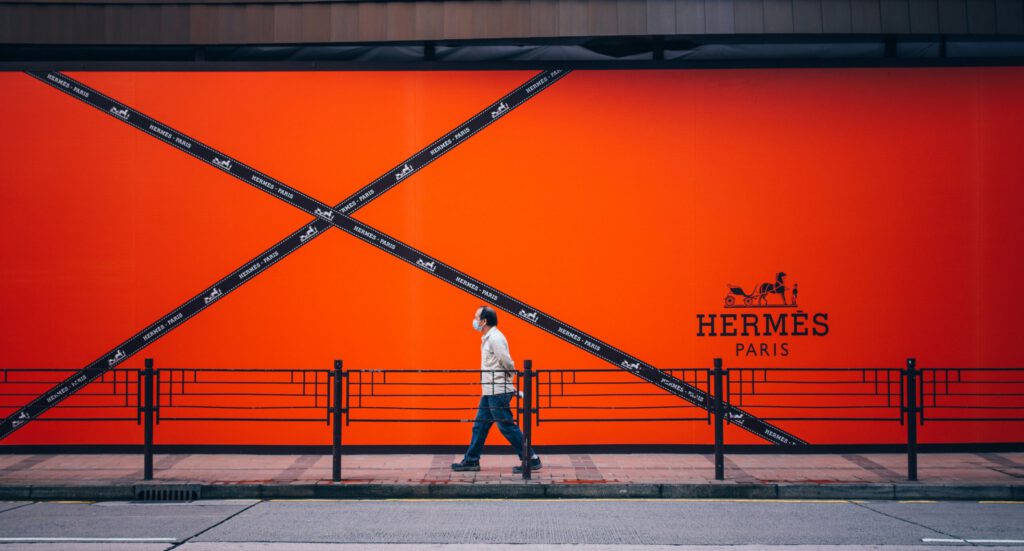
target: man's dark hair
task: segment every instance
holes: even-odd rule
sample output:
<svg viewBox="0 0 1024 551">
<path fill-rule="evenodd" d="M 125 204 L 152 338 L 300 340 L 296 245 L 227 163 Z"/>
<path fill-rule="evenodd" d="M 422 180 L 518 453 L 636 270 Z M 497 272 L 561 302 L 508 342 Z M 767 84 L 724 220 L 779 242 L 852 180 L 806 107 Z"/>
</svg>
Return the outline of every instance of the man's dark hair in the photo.
<svg viewBox="0 0 1024 551">
<path fill-rule="evenodd" d="M 497 315 L 495 310 L 487 306 L 481 306 L 480 309 L 481 309 L 480 318 L 484 320 L 487 325 L 493 327 L 497 327 L 498 323 Z"/>
</svg>

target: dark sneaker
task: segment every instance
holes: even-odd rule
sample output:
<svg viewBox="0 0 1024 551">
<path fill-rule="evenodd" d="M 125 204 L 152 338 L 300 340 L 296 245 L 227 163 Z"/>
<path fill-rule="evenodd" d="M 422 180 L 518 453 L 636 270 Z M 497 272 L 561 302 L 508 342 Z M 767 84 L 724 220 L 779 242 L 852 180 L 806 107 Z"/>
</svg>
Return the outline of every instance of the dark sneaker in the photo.
<svg viewBox="0 0 1024 551">
<path fill-rule="evenodd" d="M 457 463 L 450 464 L 453 471 L 479 471 L 480 467 L 479 463 L 469 463 L 464 460 Z"/>
<path fill-rule="evenodd" d="M 530 461 L 531 472 L 536 471 L 542 469 L 542 463 L 539 457 Z M 516 465 L 518 466 L 513 467 L 513 474 L 522 474 L 523 470 L 521 465 Z"/>
</svg>

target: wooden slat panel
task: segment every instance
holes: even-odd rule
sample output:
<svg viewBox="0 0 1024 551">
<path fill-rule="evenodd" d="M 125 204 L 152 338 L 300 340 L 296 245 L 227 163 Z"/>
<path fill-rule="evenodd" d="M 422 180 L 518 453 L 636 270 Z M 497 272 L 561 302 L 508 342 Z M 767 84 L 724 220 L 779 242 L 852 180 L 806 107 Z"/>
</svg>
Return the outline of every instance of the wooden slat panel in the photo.
<svg viewBox="0 0 1024 551">
<path fill-rule="evenodd" d="M 735 18 L 734 13 L 733 0 L 707 0 L 705 3 L 705 25 L 707 34 L 729 34 L 734 32 L 735 28 Z"/>
<path fill-rule="evenodd" d="M 966 0 L 939 0 L 939 27 L 941 33 L 963 33 L 967 31 Z"/>
<path fill-rule="evenodd" d="M 272 42 L 274 34 L 274 11 L 272 5 L 251 5 L 246 7 L 243 17 L 243 24 L 246 29 L 247 35 L 255 39 L 247 42 L 262 43 Z M 355 6 L 351 6 L 354 14 L 357 9 Z"/>
<path fill-rule="evenodd" d="M 469 0 L 306 3 L 194 4 L 141 3 L 137 4 L 14 4 L 0 0 L 0 43 L 103 44 L 224 44 L 294 42 L 418 41 L 451 38 L 509 38 L 526 37 L 761 33 L 900 34 L 1024 34 L 1024 0 Z"/>
<path fill-rule="evenodd" d="M 0 43 L 16 43 L 18 40 L 15 35 L 15 29 L 16 21 L 20 21 L 21 13 L 23 5 L 0 4 Z"/>
<path fill-rule="evenodd" d="M 280 42 L 294 43 L 303 41 L 302 20 L 303 5 L 281 4 L 274 6 L 273 14 L 274 20 L 274 35 L 276 40 Z"/>
<path fill-rule="evenodd" d="M 350 42 L 358 39 L 359 10 L 358 5 L 341 3 L 335 3 L 331 5 L 331 41 Z M 443 20 L 442 22 L 442 32 L 443 30 Z"/>
<path fill-rule="evenodd" d="M 164 5 L 168 4 L 189 5 L 196 5 L 200 4 L 213 5 L 233 4 L 238 5 L 263 4 L 279 4 L 283 3 L 300 4 L 310 3 L 311 0 L 0 0 L 0 4 L 37 4 L 41 5 L 58 4 L 80 4 L 84 1 L 89 1 L 99 5 L 113 5 L 128 6 L 141 4 Z M 322 3 L 343 3 L 356 5 L 370 1 L 381 2 L 390 0 L 331 0 Z M 433 0 L 407 0 L 411 1 L 435 1 Z"/>
<path fill-rule="evenodd" d="M 908 0 L 881 0 L 881 24 L 883 33 L 906 33 L 910 31 L 909 10 L 909 5 Z"/>
<path fill-rule="evenodd" d="M 910 0 L 909 4 L 910 14 L 910 31 L 913 33 L 936 33 L 939 31 L 938 6 L 938 0 Z"/>
<path fill-rule="evenodd" d="M 704 0 L 676 0 L 676 30 L 678 34 L 703 34 L 706 28 L 705 21 L 705 7 Z"/>
<path fill-rule="evenodd" d="M 613 35 L 617 33 L 617 0 L 589 0 L 588 5 L 588 34 L 595 35 Z"/>
<path fill-rule="evenodd" d="M 501 15 L 495 2 L 478 2 L 471 3 L 473 25 L 472 36 L 478 38 L 497 38 L 502 37 L 501 29 L 502 27 Z"/>
<path fill-rule="evenodd" d="M 549 0 L 531 0 L 530 9 L 530 32 L 531 36 L 544 37 L 553 37 L 558 35 L 558 5 L 557 1 Z"/>
<path fill-rule="evenodd" d="M 793 7 L 792 0 L 774 0 L 765 3 L 765 33 L 789 33 L 793 32 Z"/>
<path fill-rule="evenodd" d="M 23 5 L 0 4 L 0 43 L 14 43 L 18 41 L 15 35 L 15 22 L 17 18 L 21 17 L 20 13 Z"/>
<path fill-rule="evenodd" d="M 234 4 L 216 5 L 216 22 L 217 20 L 216 32 L 218 38 L 216 42 L 223 44 L 233 44 L 246 43 L 247 41 L 244 16 L 248 6 Z M 136 10 L 142 8 L 149 7 L 144 5 L 135 6 Z M 303 10 L 296 10 L 301 14 Z"/>
<path fill-rule="evenodd" d="M 85 43 L 96 43 L 102 40 L 105 28 L 104 6 L 84 4 L 75 6 L 73 11 L 75 26 L 71 39 L 76 42 Z M 161 23 L 163 19 L 159 19 L 161 13 L 166 6 L 154 5 L 156 10 L 157 24 L 153 35 L 154 43 L 165 43 L 169 42 L 170 37 Z M 4 41 L 4 34 L 0 32 L 0 42 Z M 0 21 L 4 20 L 4 14 L 0 12 Z"/>
<path fill-rule="evenodd" d="M 996 7 L 997 12 L 996 14 L 997 32 L 1001 34 L 1019 34 L 1024 33 L 1024 0 L 997 0 Z"/>
<path fill-rule="evenodd" d="M 618 34 L 623 35 L 644 35 L 648 33 L 647 24 L 647 2 L 640 0 L 617 0 L 617 6 Z"/>
<path fill-rule="evenodd" d="M 765 9 L 763 0 L 734 0 L 734 10 L 735 32 L 740 33 L 763 33 L 765 26 Z"/>
<path fill-rule="evenodd" d="M 32 42 L 34 33 L 43 37 L 34 41 L 41 42 L 51 42 L 61 44 L 65 43 L 66 38 L 58 38 L 59 30 L 52 27 L 52 23 L 55 11 L 59 6 L 35 5 L 26 7 L 25 18 L 20 20 L 22 28 L 20 32 L 21 40 Z M 105 16 L 108 37 L 116 31 L 111 31 L 111 22 L 117 22 L 112 18 L 116 15 L 106 11 Z M 117 29 L 123 29 L 123 23 Z"/>
<path fill-rule="evenodd" d="M 500 18 L 501 23 L 500 32 L 501 36 L 506 37 L 514 37 L 529 36 L 530 28 L 530 11 L 531 5 L 530 0 L 505 0 L 501 3 Z"/>
<path fill-rule="evenodd" d="M 318 3 L 304 15 L 303 20 L 307 29 L 311 29 L 314 31 L 308 36 L 313 36 L 316 42 L 329 42 L 331 34 L 331 19 L 330 4 L 324 3 Z"/>
<path fill-rule="evenodd" d="M 675 0 L 647 0 L 647 29 L 649 34 L 660 35 L 669 35 L 676 34 L 675 25 Z"/>
<path fill-rule="evenodd" d="M 821 0 L 793 0 L 793 10 L 794 32 L 799 33 L 821 33 L 823 28 L 822 9 Z"/>
<path fill-rule="evenodd" d="M 43 29 L 43 32 L 50 37 L 52 42 L 64 44 L 74 43 L 74 33 L 70 32 L 66 32 L 66 29 L 73 29 L 75 25 L 74 16 L 74 10 L 69 9 L 65 6 L 50 5 L 45 7 L 46 13 L 46 25 Z M 123 30 L 132 42 L 139 36 L 136 25 L 130 25 Z M 128 12 L 127 18 L 131 20 L 131 7 L 124 11 Z"/>
<path fill-rule="evenodd" d="M 824 33 L 833 33 L 846 34 L 852 32 L 852 21 L 851 0 L 822 0 L 822 28 Z"/>
<path fill-rule="evenodd" d="M 415 6 L 415 32 L 418 40 L 438 40 L 443 38 L 444 34 L 444 4 L 440 2 L 417 2 Z"/>
<path fill-rule="evenodd" d="M 11 42 L 39 42 L 40 30 L 45 28 L 46 12 L 46 6 L 19 4 L 5 6 L 9 10 L 11 23 L 9 29 L 11 37 Z M 104 38 L 110 34 L 106 31 L 107 19 L 107 11 L 103 8 L 104 24 Z"/>
<path fill-rule="evenodd" d="M 359 6 L 359 14 L 358 35 L 361 40 L 380 40 L 387 34 L 387 8 L 386 4 L 378 3 L 361 3 Z"/>
<path fill-rule="evenodd" d="M 878 0 L 856 0 L 851 5 L 851 20 L 853 33 L 862 34 L 873 34 L 881 32 L 881 28 L 880 5 Z"/>
<path fill-rule="evenodd" d="M 996 8 L 994 0 L 972 0 L 967 4 L 968 32 L 973 33 L 991 34 L 996 32 Z"/>
<path fill-rule="evenodd" d="M 189 8 L 189 30 L 191 42 L 200 44 L 212 42 L 215 32 L 216 16 L 211 5 L 191 5 Z M 110 19 L 115 16 L 108 7 L 108 30 L 118 23 Z"/>
<path fill-rule="evenodd" d="M 560 36 L 579 36 L 586 35 L 589 27 L 588 18 L 589 10 L 587 0 L 559 0 L 558 24 Z"/>
<path fill-rule="evenodd" d="M 445 21 L 444 33 L 446 38 L 471 38 L 473 35 L 473 17 L 471 3 L 465 0 L 446 0 L 444 5 Z"/>
<path fill-rule="evenodd" d="M 399 41 L 416 40 L 415 27 L 415 19 L 416 11 L 414 2 L 386 2 L 387 31 L 386 38 L 389 40 Z"/>
</svg>

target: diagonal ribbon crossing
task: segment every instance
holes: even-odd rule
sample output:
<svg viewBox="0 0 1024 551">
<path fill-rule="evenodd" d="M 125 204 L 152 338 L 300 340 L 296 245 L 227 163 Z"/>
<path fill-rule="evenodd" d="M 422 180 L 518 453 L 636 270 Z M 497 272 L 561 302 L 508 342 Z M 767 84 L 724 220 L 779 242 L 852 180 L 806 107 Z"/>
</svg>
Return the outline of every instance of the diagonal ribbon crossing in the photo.
<svg viewBox="0 0 1024 551">
<path fill-rule="evenodd" d="M 329 227 L 335 211 L 324 206 L 313 211 L 315 218 L 206 289 L 145 328 L 0 423 L 0 439 L 37 417 L 95 379 L 202 311 L 221 298 L 318 236 Z M 470 137 L 544 89 L 566 73 L 549 71 L 535 76 L 528 81 L 342 201 L 334 208 L 353 213 L 378 197 L 384 192 L 450 151 Z M 176 148 L 222 169 L 228 169 L 233 165 L 222 155 L 218 158 L 213 150 L 197 141 L 129 108 L 97 91 L 58 72 L 29 72 L 28 74 L 119 119 Z M 278 190 L 269 176 L 258 177 L 250 182 L 272 192 L 292 193 Z"/>
<path fill-rule="evenodd" d="M 641 378 L 706 410 L 713 407 L 711 398 L 707 393 L 623 352 L 600 340 L 528 305 L 386 234 L 353 219 L 349 215 L 476 132 L 503 115 L 565 75 L 567 71 L 557 69 L 542 73 L 383 176 L 333 208 L 220 152 L 185 135 L 60 73 L 28 73 L 34 77 L 120 119 L 128 124 L 316 217 L 314 221 L 290 235 L 249 264 L 220 281 L 225 288 L 215 285 L 178 309 L 203 304 L 187 317 L 194 315 L 246 280 L 333 226 L 505 311 L 518 316 L 559 338 L 628 371 Z M 163 334 L 187 319 L 181 310 L 154 324 L 119 347 L 13 415 L 0 424 L 0 438 L 46 410 Z M 729 404 L 725 410 L 732 423 L 772 443 L 792 445 L 805 442 Z"/>
</svg>

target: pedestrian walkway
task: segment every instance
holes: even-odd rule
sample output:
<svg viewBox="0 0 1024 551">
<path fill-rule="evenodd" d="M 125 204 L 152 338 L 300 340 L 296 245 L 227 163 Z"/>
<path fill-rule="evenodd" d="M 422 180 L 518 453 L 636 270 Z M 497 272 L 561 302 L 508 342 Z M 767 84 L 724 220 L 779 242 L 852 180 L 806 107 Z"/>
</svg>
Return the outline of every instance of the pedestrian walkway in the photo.
<svg viewBox="0 0 1024 551">
<path fill-rule="evenodd" d="M 319 455 L 157 454 L 154 460 L 154 481 L 143 481 L 142 455 L 100 454 L 70 454 L 0 455 L 0 499 L 128 499 L 142 485 L 186 485 L 198 490 L 203 498 L 334 497 L 621 497 L 915 499 L 991 499 L 1024 500 L 1024 453 L 948 453 L 919 455 L 919 481 L 906 480 L 906 455 L 897 454 L 850 454 L 808 455 L 733 454 L 726 456 L 726 481 L 714 481 L 713 456 L 694 454 L 544 454 L 544 467 L 527 481 L 511 472 L 517 458 L 510 455 L 484 455 L 480 472 L 452 472 L 449 465 L 460 457 L 453 454 L 384 455 L 345 455 L 342 461 L 342 482 L 331 482 L 331 456 Z"/>
</svg>

